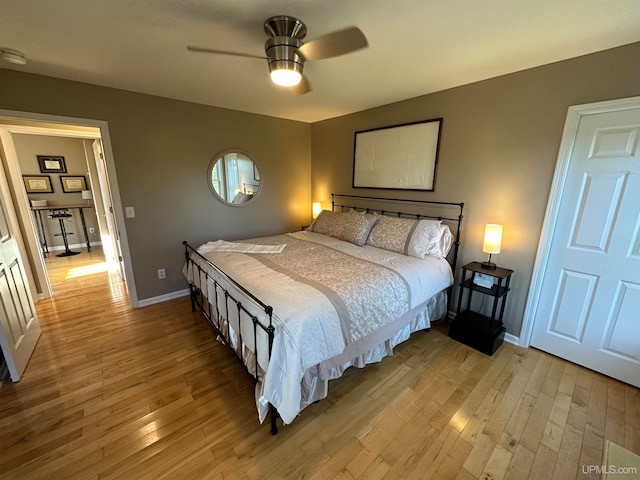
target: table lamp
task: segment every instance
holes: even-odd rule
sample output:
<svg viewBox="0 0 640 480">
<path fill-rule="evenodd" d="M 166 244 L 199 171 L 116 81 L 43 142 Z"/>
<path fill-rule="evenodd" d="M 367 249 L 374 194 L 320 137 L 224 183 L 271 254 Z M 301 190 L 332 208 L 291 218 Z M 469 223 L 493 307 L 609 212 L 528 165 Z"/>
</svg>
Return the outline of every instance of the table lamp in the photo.
<svg viewBox="0 0 640 480">
<path fill-rule="evenodd" d="M 314 219 L 318 217 L 318 216 L 322 210 L 322 207 L 321 202 L 313 202 L 312 205 L 312 216 Z"/>
<path fill-rule="evenodd" d="M 485 227 L 484 241 L 483 246 L 483 252 L 488 253 L 489 255 L 488 261 L 480 263 L 482 267 L 489 270 L 494 270 L 497 268 L 496 264 L 491 262 L 491 255 L 500 253 L 501 249 L 501 245 L 503 226 L 496 224 L 487 224 Z"/>
</svg>

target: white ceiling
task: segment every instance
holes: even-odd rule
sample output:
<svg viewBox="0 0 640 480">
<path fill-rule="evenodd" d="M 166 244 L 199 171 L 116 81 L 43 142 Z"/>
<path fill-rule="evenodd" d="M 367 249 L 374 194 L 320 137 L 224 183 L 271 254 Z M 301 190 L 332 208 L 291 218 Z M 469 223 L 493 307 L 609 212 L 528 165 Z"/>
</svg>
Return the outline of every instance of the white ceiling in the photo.
<svg viewBox="0 0 640 480">
<path fill-rule="evenodd" d="M 22 0 L 0 0 L 0 46 L 22 51 L 29 61 L 25 67 L 2 63 L 1 67 L 188 101 L 307 122 L 313 122 L 609 48 L 640 41 L 640 0 Z M 307 41 L 354 24 L 367 35 L 370 48 L 336 58 L 306 63 L 305 73 L 315 90 L 305 96 L 296 96 L 270 82 L 266 60 L 187 52 L 186 45 L 191 45 L 263 55 L 266 36 L 262 28 L 265 18 L 281 14 L 296 16 L 308 25 Z"/>
</svg>

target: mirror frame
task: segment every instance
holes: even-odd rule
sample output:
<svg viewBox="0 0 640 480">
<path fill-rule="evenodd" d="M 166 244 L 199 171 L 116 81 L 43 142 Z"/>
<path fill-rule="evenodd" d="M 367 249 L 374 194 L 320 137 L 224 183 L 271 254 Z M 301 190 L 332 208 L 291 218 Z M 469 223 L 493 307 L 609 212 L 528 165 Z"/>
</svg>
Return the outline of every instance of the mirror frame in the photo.
<svg viewBox="0 0 640 480">
<path fill-rule="evenodd" d="M 259 165 L 251 154 L 244 150 L 237 148 L 227 148 L 215 154 L 209 163 L 207 170 L 207 185 L 213 196 L 223 204 L 227 206 L 236 207 L 242 207 L 253 203 L 260 194 L 263 186 L 263 172 Z M 254 171 L 257 171 L 259 178 L 259 185 L 252 198 L 249 200 L 243 203 L 234 204 L 224 199 L 216 190 L 212 181 L 212 172 L 217 162 L 230 153 L 235 153 L 245 157 L 253 163 Z"/>
</svg>

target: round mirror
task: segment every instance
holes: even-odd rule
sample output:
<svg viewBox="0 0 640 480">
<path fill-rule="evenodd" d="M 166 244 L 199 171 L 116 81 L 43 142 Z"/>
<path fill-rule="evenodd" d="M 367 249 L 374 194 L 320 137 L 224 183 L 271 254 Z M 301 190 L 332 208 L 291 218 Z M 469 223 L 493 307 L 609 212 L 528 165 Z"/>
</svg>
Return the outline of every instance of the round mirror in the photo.
<svg viewBox="0 0 640 480">
<path fill-rule="evenodd" d="M 256 162 L 245 152 L 234 150 L 226 150 L 216 155 L 210 163 L 208 171 L 208 179 L 209 187 L 215 196 L 224 203 L 233 206 L 242 206 L 254 200 L 259 194 L 261 190 L 261 172 Z"/>
</svg>

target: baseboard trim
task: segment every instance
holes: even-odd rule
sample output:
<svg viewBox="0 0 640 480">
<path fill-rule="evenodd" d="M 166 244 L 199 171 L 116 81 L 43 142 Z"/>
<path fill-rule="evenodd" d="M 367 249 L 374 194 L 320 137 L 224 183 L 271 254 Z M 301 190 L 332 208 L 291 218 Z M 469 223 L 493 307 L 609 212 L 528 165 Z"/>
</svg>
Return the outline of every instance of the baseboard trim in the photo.
<svg viewBox="0 0 640 480">
<path fill-rule="evenodd" d="M 520 343 L 520 338 L 507 332 L 505 334 L 504 341 L 517 346 L 521 346 Z"/>
<path fill-rule="evenodd" d="M 50 252 L 53 251 L 61 251 L 65 250 L 65 246 L 64 245 L 54 246 L 50 246 L 48 245 L 47 247 Z M 71 249 L 76 248 L 84 248 L 88 247 L 86 243 L 79 243 L 75 244 L 69 244 L 69 248 Z M 90 242 L 90 246 L 93 247 L 98 246 L 102 246 L 102 244 L 99 240 L 98 242 Z"/>
<path fill-rule="evenodd" d="M 158 296 L 140 300 L 138 302 L 138 307 L 143 307 L 152 305 L 179 298 L 190 295 L 190 289 L 185 289 Z"/>
</svg>

